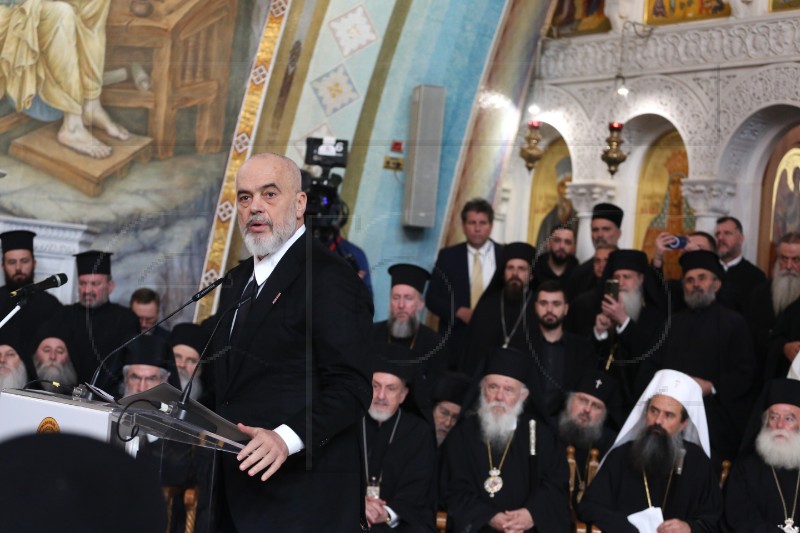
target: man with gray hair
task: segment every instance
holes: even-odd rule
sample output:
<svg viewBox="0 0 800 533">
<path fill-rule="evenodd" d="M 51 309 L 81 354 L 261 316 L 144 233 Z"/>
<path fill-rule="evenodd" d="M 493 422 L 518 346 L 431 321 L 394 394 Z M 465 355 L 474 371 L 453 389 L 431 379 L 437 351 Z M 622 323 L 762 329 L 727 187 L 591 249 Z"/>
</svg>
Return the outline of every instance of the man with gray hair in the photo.
<svg viewBox="0 0 800 533">
<path fill-rule="evenodd" d="M 565 451 L 545 425 L 522 411 L 529 392 L 525 384 L 532 369 L 530 355 L 511 349 L 501 348 L 489 356 L 482 379 L 478 410 L 461 421 L 452 431 L 442 448 L 441 496 L 448 514 L 448 520 L 452 519 L 455 531 L 555 532 L 569 530 L 569 512 L 567 502 L 568 472 Z"/>
<path fill-rule="evenodd" d="M 799 531 L 794 521 L 800 521 L 800 517 L 795 513 L 798 494 L 797 484 L 800 477 L 800 381 L 783 378 L 768 382 L 755 408 L 757 418 L 752 420 L 745 443 L 745 452 L 733 468 L 726 486 L 725 511 L 726 531 L 774 531 L 778 529 L 789 533 Z"/>
<path fill-rule="evenodd" d="M 21 355 L 22 345 L 13 331 L 9 330 L 5 331 L 0 331 L 0 392 L 4 389 L 20 389 L 24 387 L 28 380 L 26 367 L 22 360 Z"/>
<path fill-rule="evenodd" d="M 173 354 L 168 344 L 164 339 L 154 336 L 141 336 L 125 347 L 125 364 L 122 369 L 123 381 L 123 396 L 128 396 L 146 391 L 162 383 L 166 383 L 170 373 L 169 369 Z"/>
<path fill-rule="evenodd" d="M 36 375 L 41 380 L 57 383 L 63 387 L 73 387 L 78 384 L 77 373 L 72 363 L 67 345 L 58 335 L 44 326 L 37 337 L 36 348 L 32 360 Z M 43 383 L 43 389 L 53 392 L 66 392 L 53 384 Z"/>
<path fill-rule="evenodd" d="M 720 517 L 722 502 L 718 484 L 710 460 L 710 446 L 700 386 L 689 376 L 672 370 L 663 370 L 656 374 L 630 414 L 612 448 L 603 460 L 597 474 L 578 507 L 579 518 L 606 531 L 622 532 L 653 531 L 663 532 L 716 531 Z"/>
</svg>

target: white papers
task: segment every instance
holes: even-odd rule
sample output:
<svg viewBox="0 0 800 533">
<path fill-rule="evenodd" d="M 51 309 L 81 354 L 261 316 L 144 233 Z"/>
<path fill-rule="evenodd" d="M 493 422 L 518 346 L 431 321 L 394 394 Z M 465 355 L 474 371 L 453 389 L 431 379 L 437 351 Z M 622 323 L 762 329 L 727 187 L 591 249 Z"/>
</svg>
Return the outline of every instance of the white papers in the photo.
<svg viewBox="0 0 800 533">
<path fill-rule="evenodd" d="M 664 522 L 662 511 L 660 507 L 651 507 L 642 511 L 632 514 L 627 517 L 629 522 L 635 526 L 638 529 L 639 533 L 656 533 L 658 526 Z"/>
</svg>

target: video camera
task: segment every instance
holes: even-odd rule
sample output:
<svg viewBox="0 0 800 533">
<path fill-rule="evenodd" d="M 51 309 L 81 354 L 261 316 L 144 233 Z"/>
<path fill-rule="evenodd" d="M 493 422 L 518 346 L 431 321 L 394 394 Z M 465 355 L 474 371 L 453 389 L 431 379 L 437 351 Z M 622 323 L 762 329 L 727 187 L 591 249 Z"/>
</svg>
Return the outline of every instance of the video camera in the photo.
<svg viewBox="0 0 800 533">
<path fill-rule="evenodd" d="M 350 208 L 339 198 L 338 189 L 344 178 L 339 174 L 331 173 L 331 169 L 337 167 L 346 168 L 347 164 L 348 141 L 336 139 L 332 137 L 321 138 L 309 137 L 306 141 L 306 152 L 305 163 L 311 165 L 318 165 L 323 169 L 320 176 L 316 177 L 307 172 L 303 171 L 303 188 L 308 197 L 306 212 L 310 218 L 311 226 L 324 230 L 334 230 L 338 237 L 338 232 L 346 223 Z"/>
</svg>

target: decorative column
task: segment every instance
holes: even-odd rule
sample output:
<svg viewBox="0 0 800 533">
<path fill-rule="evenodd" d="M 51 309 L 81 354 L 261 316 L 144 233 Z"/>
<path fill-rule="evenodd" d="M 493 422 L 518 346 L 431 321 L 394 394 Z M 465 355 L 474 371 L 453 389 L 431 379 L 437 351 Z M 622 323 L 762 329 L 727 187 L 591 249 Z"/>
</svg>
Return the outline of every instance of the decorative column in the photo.
<svg viewBox="0 0 800 533">
<path fill-rule="evenodd" d="M 684 180 L 682 184 L 682 192 L 690 207 L 694 210 L 696 218 L 695 230 L 707 232 L 713 235 L 715 230 L 716 219 L 729 213 L 732 201 L 736 193 L 736 183 L 730 181 L 710 177 L 706 178 L 692 178 Z"/>
<path fill-rule="evenodd" d="M 617 184 L 610 180 L 600 180 L 589 182 L 572 182 L 568 184 L 567 197 L 571 200 L 579 218 L 578 237 L 576 256 L 582 262 L 593 256 L 594 248 L 591 239 L 591 219 L 592 209 L 596 204 L 604 202 L 613 202 L 616 195 Z"/>
</svg>

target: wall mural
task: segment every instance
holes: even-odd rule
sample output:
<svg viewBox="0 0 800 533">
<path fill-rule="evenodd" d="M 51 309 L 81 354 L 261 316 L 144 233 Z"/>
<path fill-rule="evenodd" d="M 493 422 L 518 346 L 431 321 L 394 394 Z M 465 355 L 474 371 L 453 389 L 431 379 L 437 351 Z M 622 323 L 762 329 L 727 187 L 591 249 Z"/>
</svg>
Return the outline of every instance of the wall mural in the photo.
<svg viewBox="0 0 800 533">
<path fill-rule="evenodd" d="M 650 148 L 641 171 L 637 193 L 637 201 L 634 243 L 652 259 L 654 251 L 654 241 L 658 234 L 665 231 L 677 236 L 685 235 L 695 230 L 695 216 L 682 194 L 682 182 L 688 175 L 688 160 L 684 144 L 678 132 L 673 130 L 659 138 Z M 666 279 L 679 279 L 682 274 L 678 259 L 679 251 L 670 251 L 665 254 L 663 270 Z"/>
<path fill-rule="evenodd" d="M 712 18 L 727 17 L 731 15 L 731 8 L 726 0 L 646 0 L 646 7 L 644 20 L 645 24 L 656 25 L 702 20 Z"/>
<path fill-rule="evenodd" d="M 143 285 L 161 292 L 165 308 L 176 307 L 197 290 L 209 228 L 230 142 L 269 0 L 92 0 L 82 3 L 58 3 L 28 0 L 0 11 L 0 18 L 12 28 L 0 37 L 0 72 L 7 73 L 0 81 L 0 169 L 7 174 L 1 181 L 0 215 L 36 220 L 85 225 L 98 236 L 87 246 L 112 252 L 117 287 L 111 299 L 126 305 L 130 292 Z M 178 319 L 190 319 L 190 309 Z M 66 25 L 75 32 L 58 30 Z"/>
<path fill-rule="evenodd" d="M 528 242 L 534 243 L 539 250 L 554 228 L 561 224 L 570 223 L 577 229 L 577 214 L 570 199 L 566 197 L 567 187 L 572 180 L 572 168 L 568 150 L 563 139 L 560 138 L 548 146 L 544 156 L 537 164 L 531 192 L 528 237 Z"/>
<path fill-rule="evenodd" d="M 555 37 L 570 37 L 593 33 L 608 32 L 612 27 L 604 12 L 605 0 L 559 0 L 553 13 L 551 34 Z"/>
</svg>

